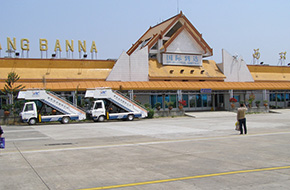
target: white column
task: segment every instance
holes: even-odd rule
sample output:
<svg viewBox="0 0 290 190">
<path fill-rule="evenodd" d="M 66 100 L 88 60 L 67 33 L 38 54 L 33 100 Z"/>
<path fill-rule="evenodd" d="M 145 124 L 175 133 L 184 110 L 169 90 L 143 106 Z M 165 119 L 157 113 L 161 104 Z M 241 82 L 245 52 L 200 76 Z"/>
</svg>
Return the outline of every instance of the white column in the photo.
<svg viewBox="0 0 290 190">
<path fill-rule="evenodd" d="M 264 89 L 263 92 L 263 100 L 267 100 L 267 90 Z"/>
<path fill-rule="evenodd" d="M 234 94 L 234 92 L 232 88 L 230 91 L 229 89 L 230 98 L 232 98 Z"/>
</svg>

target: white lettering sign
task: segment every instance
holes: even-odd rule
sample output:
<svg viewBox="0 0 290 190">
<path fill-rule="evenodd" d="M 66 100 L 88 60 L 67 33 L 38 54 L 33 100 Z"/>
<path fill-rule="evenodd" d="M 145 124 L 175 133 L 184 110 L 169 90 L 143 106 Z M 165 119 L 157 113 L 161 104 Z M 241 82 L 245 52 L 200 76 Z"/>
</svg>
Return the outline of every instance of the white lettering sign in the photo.
<svg viewBox="0 0 290 190">
<path fill-rule="evenodd" d="M 197 55 L 179 54 L 163 54 L 163 65 L 177 65 L 194 66 L 202 66 L 202 57 L 201 55 Z"/>
</svg>

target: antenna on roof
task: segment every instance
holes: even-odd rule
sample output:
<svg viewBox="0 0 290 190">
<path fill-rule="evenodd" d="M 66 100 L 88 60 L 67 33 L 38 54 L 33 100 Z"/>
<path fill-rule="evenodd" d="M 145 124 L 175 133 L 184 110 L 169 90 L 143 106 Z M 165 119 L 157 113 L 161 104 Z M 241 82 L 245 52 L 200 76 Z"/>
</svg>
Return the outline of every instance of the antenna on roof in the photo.
<svg viewBox="0 0 290 190">
<path fill-rule="evenodd" d="M 179 14 L 179 0 L 177 0 L 177 14 Z"/>
</svg>

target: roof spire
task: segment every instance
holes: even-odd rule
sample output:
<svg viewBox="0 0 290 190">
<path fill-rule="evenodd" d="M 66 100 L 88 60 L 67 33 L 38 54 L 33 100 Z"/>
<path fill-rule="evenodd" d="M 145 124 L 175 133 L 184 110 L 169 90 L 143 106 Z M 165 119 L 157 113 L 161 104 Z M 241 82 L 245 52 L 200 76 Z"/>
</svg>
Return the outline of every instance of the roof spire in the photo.
<svg viewBox="0 0 290 190">
<path fill-rule="evenodd" d="M 182 16 L 182 10 L 180 10 L 179 5 L 179 0 L 177 0 L 177 14 L 181 14 Z"/>
</svg>

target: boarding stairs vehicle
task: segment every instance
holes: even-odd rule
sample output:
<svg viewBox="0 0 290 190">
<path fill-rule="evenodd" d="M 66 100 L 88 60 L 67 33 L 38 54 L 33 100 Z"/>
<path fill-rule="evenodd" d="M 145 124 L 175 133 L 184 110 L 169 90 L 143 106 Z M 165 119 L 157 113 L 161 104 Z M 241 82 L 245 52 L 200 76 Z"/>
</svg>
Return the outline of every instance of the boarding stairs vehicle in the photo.
<svg viewBox="0 0 290 190">
<path fill-rule="evenodd" d="M 69 123 L 70 120 L 86 120 L 86 112 L 79 108 L 68 101 L 62 98 L 58 95 L 52 92 L 44 90 L 37 90 L 33 89 L 33 90 L 20 91 L 18 95 L 18 99 L 30 100 L 32 101 L 26 102 L 20 115 L 23 122 L 27 122 L 28 124 L 33 125 L 39 122 L 46 122 L 59 121 L 64 124 Z"/>
<path fill-rule="evenodd" d="M 90 110 L 88 110 L 87 114 L 95 121 L 104 121 L 105 119 L 109 120 L 114 119 L 120 119 L 132 121 L 135 118 L 143 118 L 147 117 L 148 113 L 148 111 L 143 106 L 132 100 L 126 96 L 117 91 L 114 91 L 110 88 L 96 88 L 94 89 L 88 89 L 85 94 L 85 98 L 92 98 L 96 99 L 93 104 L 93 105 Z"/>
</svg>

